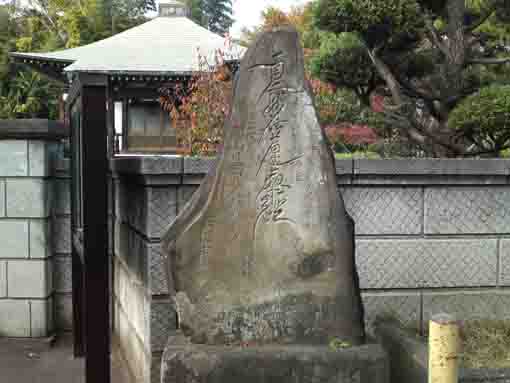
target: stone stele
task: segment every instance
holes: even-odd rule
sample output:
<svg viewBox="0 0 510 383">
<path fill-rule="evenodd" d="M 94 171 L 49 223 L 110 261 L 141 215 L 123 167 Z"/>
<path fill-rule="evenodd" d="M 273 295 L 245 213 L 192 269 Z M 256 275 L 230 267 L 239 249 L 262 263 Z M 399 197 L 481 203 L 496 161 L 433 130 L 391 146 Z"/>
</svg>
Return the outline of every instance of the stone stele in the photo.
<svg viewBox="0 0 510 383">
<path fill-rule="evenodd" d="M 353 344 L 361 344 L 364 339 L 363 313 L 354 258 L 354 228 L 337 188 L 334 158 L 319 123 L 308 84 L 305 78 L 303 53 L 296 30 L 283 28 L 262 34 L 246 52 L 235 80 L 231 114 L 225 125 L 225 143 L 216 168 L 209 173 L 200 187 L 164 235 L 163 244 L 166 251 L 169 289 L 174 299 L 181 331 L 191 343 L 214 345 L 237 344 L 326 344 L 334 338 Z"/>
</svg>

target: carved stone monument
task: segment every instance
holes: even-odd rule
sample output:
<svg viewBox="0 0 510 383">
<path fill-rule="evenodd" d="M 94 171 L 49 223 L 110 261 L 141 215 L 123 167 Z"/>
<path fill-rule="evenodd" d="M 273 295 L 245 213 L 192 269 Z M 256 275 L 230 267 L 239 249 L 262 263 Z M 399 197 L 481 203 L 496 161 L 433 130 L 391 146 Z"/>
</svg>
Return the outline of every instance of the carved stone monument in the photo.
<svg viewBox="0 0 510 383">
<path fill-rule="evenodd" d="M 328 354 L 327 344 L 334 338 L 357 346 L 364 341 L 363 311 L 354 259 L 354 229 L 337 189 L 334 158 L 318 121 L 304 72 L 304 59 L 297 32 L 290 29 L 279 29 L 261 35 L 245 55 L 235 82 L 231 115 L 225 126 L 225 145 L 217 166 L 207 177 L 164 236 L 164 247 L 168 253 L 168 283 L 175 302 L 181 335 L 170 338 L 162 363 L 162 383 L 191 382 L 188 373 L 201 382 L 215 381 L 202 377 L 215 369 L 224 369 L 217 378 L 233 375 L 242 380 L 244 363 L 261 363 L 268 369 L 290 366 L 319 359 L 325 365 L 343 362 L 357 367 L 364 358 L 352 351 L 342 356 Z M 345 373 L 347 380 L 339 378 L 333 382 L 357 381 L 347 377 L 353 370 L 339 372 L 337 366 L 325 374 L 332 377 Z M 251 345 L 246 353 L 235 349 L 237 345 Z M 278 382 L 313 380 L 295 380 L 289 375 L 288 379 L 278 378 Z M 374 360 L 383 360 L 380 349 Z M 274 381 L 259 377 L 256 382 Z M 299 368 L 291 374 L 302 375 Z"/>
</svg>

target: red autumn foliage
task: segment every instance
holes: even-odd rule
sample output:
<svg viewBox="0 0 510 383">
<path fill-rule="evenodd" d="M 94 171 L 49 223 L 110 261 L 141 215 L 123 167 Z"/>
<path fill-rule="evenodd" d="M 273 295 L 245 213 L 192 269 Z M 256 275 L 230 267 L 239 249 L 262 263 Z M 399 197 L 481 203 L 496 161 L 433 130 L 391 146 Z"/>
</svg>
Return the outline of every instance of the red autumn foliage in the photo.
<svg viewBox="0 0 510 383">
<path fill-rule="evenodd" d="M 340 124 L 336 125 L 329 125 L 324 128 L 326 134 L 330 139 L 333 142 L 340 140 L 348 144 L 355 145 L 368 145 L 376 143 L 378 141 L 378 137 L 374 129 L 366 125 L 350 124 Z"/>
</svg>

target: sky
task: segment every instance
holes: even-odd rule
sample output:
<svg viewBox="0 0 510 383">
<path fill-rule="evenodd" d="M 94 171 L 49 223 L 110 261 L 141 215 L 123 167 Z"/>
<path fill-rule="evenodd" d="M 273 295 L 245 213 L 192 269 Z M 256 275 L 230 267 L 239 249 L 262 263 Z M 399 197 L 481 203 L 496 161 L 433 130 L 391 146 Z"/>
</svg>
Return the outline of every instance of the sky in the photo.
<svg viewBox="0 0 510 383">
<path fill-rule="evenodd" d="M 233 0 L 233 8 L 234 12 L 233 17 L 236 21 L 232 28 L 231 33 L 234 37 L 239 37 L 241 31 L 243 27 L 252 27 L 258 25 L 261 20 L 261 12 L 270 5 L 275 6 L 284 10 L 288 10 L 293 6 L 298 6 L 309 2 L 305 0 Z"/>
</svg>

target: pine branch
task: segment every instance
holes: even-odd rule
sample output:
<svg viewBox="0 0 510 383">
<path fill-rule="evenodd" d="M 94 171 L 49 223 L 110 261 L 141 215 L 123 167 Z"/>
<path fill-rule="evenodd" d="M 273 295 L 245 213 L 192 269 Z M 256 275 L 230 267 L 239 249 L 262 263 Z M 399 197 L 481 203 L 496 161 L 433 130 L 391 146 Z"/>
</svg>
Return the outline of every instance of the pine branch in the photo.
<svg viewBox="0 0 510 383">
<path fill-rule="evenodd" d="M 498 65 L 505 64 L 510 62 L 510 58 L 474 58 L 467 61 L 471 64 L 495 65 Z"/>
<path fill-rule="evenodd" d="M 464 28 L 466 32 L 471 32 L 475 30 L 485 23 L 494 13 L 496 11 L 497 7 L 496 0 L 481 16 L 477 21 L 470 25 Z"/>
</svg>

